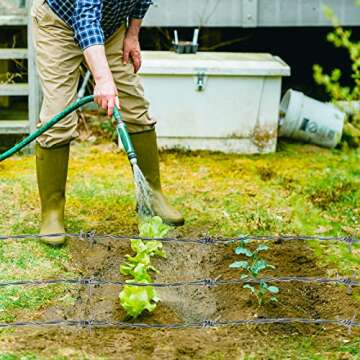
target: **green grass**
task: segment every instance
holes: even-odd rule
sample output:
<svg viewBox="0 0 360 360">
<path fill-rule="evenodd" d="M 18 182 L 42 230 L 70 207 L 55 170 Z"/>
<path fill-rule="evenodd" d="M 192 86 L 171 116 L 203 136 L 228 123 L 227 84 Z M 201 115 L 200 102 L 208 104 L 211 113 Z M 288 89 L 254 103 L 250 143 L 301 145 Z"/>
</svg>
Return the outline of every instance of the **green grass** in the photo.
<svg viewBox="0 0 360 360">
<path fill-rule="evenodd" d="M 315 360 L 350 359 L 360 359 L 360 339 L 355 339 L 355 340 L 346 342 L 342 344 L 337 344 L 333 346 L 323 348 L 320 350 L 316 343 L 316 339 L 310 337 L 308 338 L 302 338 L 298 339 L 297 347 L 296 345 L 294 348 L 294 344 L 290 344 L 279 351 L 275 353 L 268 353 L 269 359 L 274 360 L 281 358 L 297 359 L 302 360 Z"/>
<path fill-rule="evenodd" d="M 278 153 L 260 156 L 245 156 L 202 153 L 190 153 L 169 152 L 161 154 L 164 189 L 174 204 L 184 212 L 187 222 L 183 228 L 175 231 L 177 236 L 199 236 L 207 234 L 217 236 L 237 236 L 243 234 L 288 234 L 346 236 L 360 237 L 360 150 L 345 152 L 324 150 L 311 146 L 286 144 L 282 143 Z M 100 233 L 116 233 L 135 234 L 137 221 L 134 211 L 135 205 L 131 172 L 125 156 L 110 145 L 90 146 L 86 144 L 78 144 L 73 147 L 68 186 L 67 217 L 67 230 L 73 232 L 94 230 Z M 34 159 L 30 157 L 16 157 L 0 164 L 0 234 L 37 233 L 39 225 L 39 205 L 35 175 Z M 73 277 L 79 273 L 72 261 L 70 248 L 53 249 L 36 241 L 27 240 L 15 242 L 6 241 L 0 244 L 0 280 L 67 277 Z M 74 300 L 67 297 L 67 288 L 63 286 L 52 287 L 0 289 L 0 321 L 13 321 L 26 314 L 60 302 L 70 303 Z M 328 269 L 329 276 L 340 275 L 350 275 L 360 272 L 360 246 L 354 246 L 353 253 L 349 253 L 346 245 L 335 243 L 325 243 L 311 242 L 312 247 L 320 265 Z M 331 357 L 316 352 L 314 343 L 309 338 L 299 339 L 293 338 L 288 344 L 298 359 L 326 359 Z M 351 355 L 354 359 L 359 358 L 359 341 L 352 343 L 336 344 L 333 349 L 324 349 L 324 354 L 342 352 Z M 35 357 L 10 357 L 13 355 L 0 355 L 0 359 L 38 359 Z M 276 354 L 268 357 L 276 359 Z"/>
<path fill-rule="evenodd" d="M 41 360 L 35 355 L 29 354 L 19 355 L 19 356 L 14 354 L 8 353 L 4 354 L 0 354 L 0 360 Z"/>
<path fill-rule="evenodd" d="M 1 354 L 0 352 L 0 360 L 65 360 L 69 359 L 69 357 L 64 355 L 57 355 L 50 357 L 52 358 L 46 357 L 47 358 L 42 357 L 38 357 L 36 354 L 26 353 L 20 355 L 18 354 L 7 353 Z M 78 360 L 106 360 L 105 358 L 93 357 L 94 356 L 90 357 L 80 355 L 75 358 Z"/>
</svg>

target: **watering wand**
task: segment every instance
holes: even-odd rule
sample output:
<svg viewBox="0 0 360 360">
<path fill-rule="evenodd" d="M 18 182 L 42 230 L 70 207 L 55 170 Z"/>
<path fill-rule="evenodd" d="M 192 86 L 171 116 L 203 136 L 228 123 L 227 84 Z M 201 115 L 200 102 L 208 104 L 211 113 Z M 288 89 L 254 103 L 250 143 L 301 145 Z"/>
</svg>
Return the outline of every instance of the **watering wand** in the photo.
<svg viewBox="0 0 360 360">
<path fill-rule="evenodd" d="M 115 105 L 113 116 L 116 121 L 117 125 L 117 131 L 129 160 L 132 165 L 137 164 L 137 156 L 132 142 L 125 123 L 124 122 L 122 118 L 122 116 L 118 108 Z"/>
<path fill-rule="evenodd" d="M 94 96 L 90 95 L 79 99 L 75 102 L 69 106 L 60 113 L 55 116 L 49 121 L 41 127 L 13 147 L 8 150 L 0 155 L 0 162 L 8 158 L 18 152 L 33 141 L 60 121 L 71 113 L 80 108 L 86 104 L 94 101 Z M 121 113 L 116 106 L 114 109 L 114 117 L 117 123 L 117 130 L 129 160 L 133 167 L 137 163 L 137 159 L 136 152 L 128 132 L 125 124 L 122 119 Z"/>
</svg>

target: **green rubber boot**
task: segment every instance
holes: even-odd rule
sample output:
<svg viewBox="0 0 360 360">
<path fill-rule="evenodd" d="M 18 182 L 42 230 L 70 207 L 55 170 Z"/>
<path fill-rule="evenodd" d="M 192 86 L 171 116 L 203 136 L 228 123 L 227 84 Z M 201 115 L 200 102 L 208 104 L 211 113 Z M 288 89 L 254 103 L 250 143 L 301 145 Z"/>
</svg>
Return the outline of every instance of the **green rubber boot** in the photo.
<svg viewBox="0 0 360 360">
<path fill-rule="evenodd" d="M 52 234 L 65 233 L 64 222 L 65 196 L 65 192 L 68 168 L 69 154 L 69 144 L 56 148 L 47 149 L 43 148 L 38 144 L 36 144 L 36 160 L 38 185 L 41 203 L 41 225 L 40 234 Z M 60 237 L 45 237 L 41 239 L 44 243 L 55 246 L 62 245 L 66 239 L 64 235 Z"/>
<path fill-rule="evenodd" d="M 159 160 L 156 136 L 155 130 L 154 130 L 144 132 L 130 135 L 136 151 L 138 159 L 138 164 L 153 191 L 152 198 L 152 209 L 156 216 L 161 217 L 166 224 L 173 226 L 183 226 L 185 221 L 183 217 L 168 201 L 162 192 L 161 186 Z"/>
</svg>

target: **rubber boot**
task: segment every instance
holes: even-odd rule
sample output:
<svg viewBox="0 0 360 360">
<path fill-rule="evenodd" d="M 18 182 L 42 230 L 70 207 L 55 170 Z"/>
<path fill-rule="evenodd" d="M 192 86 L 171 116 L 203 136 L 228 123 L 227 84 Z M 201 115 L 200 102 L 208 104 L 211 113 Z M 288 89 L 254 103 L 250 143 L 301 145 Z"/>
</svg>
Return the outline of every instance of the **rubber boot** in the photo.
<svg viewBox="0 0 360 360">
<path fill-rule="evenodd" d="M 41 203 L 41 225 L 40 234 L 61 234 L 65 233 L 64 222 L 65 192 L 68 168 L 69 154 L 69 144 L 56 148 L 45 149 L 36 143 L 36 160 L 38 185 Z M 62 245 L 66 239 L 64 235 L 59 237 L 45 237 L 41 239 L 44 243 L 55 246 Z"/>
<path fill-rule="evenodd" d="M 182 226 L 184 223 L 184 217 L 171 205 L 162 192 L 160 176 L 159 158 L 157 145 L 156 134 L 155 130 L 151 130 L 140 133 L 132 134 L 130 135 L 136 151 L 138 159 L 138 164 L 153 191 L 152 198 L 152 209 L 155 215 L 161 217 L 166 224 L 173 226 Z"/>
</svg>

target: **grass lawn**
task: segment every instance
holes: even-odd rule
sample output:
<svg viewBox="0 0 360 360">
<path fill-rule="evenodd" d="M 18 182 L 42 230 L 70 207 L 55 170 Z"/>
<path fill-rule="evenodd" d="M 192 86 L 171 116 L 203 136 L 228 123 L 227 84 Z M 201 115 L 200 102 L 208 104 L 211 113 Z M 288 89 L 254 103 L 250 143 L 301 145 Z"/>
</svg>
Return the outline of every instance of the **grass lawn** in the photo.
<svg viewBox="0 0 360 360">
<path fill-rule="evenodd" d="M 245 234 L 288 234 L 350 236 L 360 237 L 360 151 L 331 151 L 312 146 L 281 143 L 277 154 L 257 156 L 245 156 L 204 153 L 164 152 L 161 157 L 164 190 L 176 206 L 184 212 L 187 221 L 185 226 L 172 232 L 173 236 L 198 237 L 206 235 L 230 237 Z M 96 330 L 91 336 L 87 330 L 72 336 L 58 328 L 56 335 L 63 338 L 57 343 L 52 337 L 56 330 L 3 330 L 0 334 L 0 360 L 75 359 L 265 359 L 360 359 L 360 332 L 355 329 L 350 337 L 346 329 L 320 328 L 307 332 L 306 327 L 292 328 L 266 325 L 266 333 L 259 327 L 238 328 L 233 336 L 230 329 L 208 331 L 219 341 L 225 341 L 224 345 L 203 346 L 205 329 L 186 333 L 155 333 L 120 331 L 107 334 L 105 330 Z M 93 230 L 99 233 L 137 234 L 137 219 L 134 212 L 135 204 L 131 170 L 124 155 L 112 144 L 91 145 L 80 142 L 72 147 L 67 196 L 67 229 L 70 233 Z M 52 248 L 33 240 L 0 242 L 0 281 L 12 279 L 34 279 L 75 278 L 88 274 L 89 269 L 96 271 L 94 254 L 79 257 L 80 251 L 74 240 L 61 248 Z M 39 204 L 35 174 L 34 157 L 15 157 L 0 164 L 0 234 L 37 233 L 39 225 Z M 0 287 L 0 322 L 58 318 L 57 308 L 70 310 L 79 303 L 78 294 L 71 286 L 49 286 L 20 288 Z M 290 261 L 286 251 L 296 250 L 297 264 L 301 264 L 299 255 L 311 260 L 312 268 L 327 277 L 350 276 L 360 273 L 360 247 L 355 246 L 351 255 L 344 243 L 302 243 L 296 249 L 290 244 L 276 252 L 278 268 L 285 273 L 281 266 L 282 262 Z M 355 288 L 352 296 L 346 295 L 346 289 L 340 287 L 338 300 L 330 291 L 331 306 L 345 296 L 349 313 L 356 314 L 359 322 L 360 293 Z M 335 313 L 318 311 L 321 317 L 335 318 L 343 312 L 340 305 Z M 116 335 L 122 343 L 121 354 L 105 350 L 115 347 Z M 112 256 L 118 259 L 110 248 L 103 252 L 100 263 Z M 295 275 L 308 275 L 309 265 L 305 262 Z M 249 331 L 257 341 L 254 346 L 244 340 Z M 160 307 L 151 318 L 157 320 L 162 317 Z M 160 336 L 162 346 L 158 349 L 156 341 Z M 194 338 L 191 344 L 186 341 L 189 336 Z M 110 344 L 99 340 L 107 337 Z M 270 308 L 264 310 L 266 315 L 272 312 Z M 116 298 L 107 301 L 118 303 Z M 282 312 L 286 311 L 291 307 L 283 307 Z M 40 338 L 43 345 L 36 345 Z M 94 343 L 89 344 L 89 335 Z"/>
</svg>

